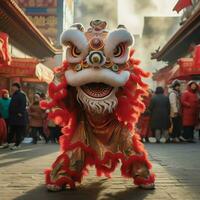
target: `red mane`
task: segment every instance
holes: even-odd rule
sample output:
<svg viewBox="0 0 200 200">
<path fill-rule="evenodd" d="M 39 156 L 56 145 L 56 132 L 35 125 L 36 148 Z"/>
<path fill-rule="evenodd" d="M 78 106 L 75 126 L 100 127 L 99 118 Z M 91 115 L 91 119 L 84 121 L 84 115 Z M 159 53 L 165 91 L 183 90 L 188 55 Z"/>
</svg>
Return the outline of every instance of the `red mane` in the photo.
<svg viewBox="0 0 200 200">
<path fill-rule="evenodd" d="M 63 135 L 60 138 L 60 143 L 62 152 L 55 162 L 52 166 L 53 169 L 60 161 L 61 158 L 64 163 L 62 169 L 73 178 L 73 180 L 67 177 L 62 177 L 52 184 L 61 185 L 68 184 L 71 188 L 75 188 L 75 182 L 81 182 L 82 177 L 87 173 L 87 165 L 95 165 L 98 176 L 104 175 L 110 178 L 110 173 L 112 173 L 118 164 L 120 159 L 122 163 L 121 170 L 123 176 L 132 178 L 132 164 L 135 162 L 146 165 L 148 169 L 151 169 L 151 164 L 148 160 L 147 153 L 144 149 L 143 145 L 139 140 L 139 135 L 133 134 L 132 141 L 133 150 L 139 155 L 132 155 L 127 158 L 125 154 L 121 153 L 114 153 L 107 151 L 102 160 L 99 159 L 96 151 L 80 141 L 74 143 L 70 143 L 77 126 L 78 114 L 80 107 L 76 100 L 73 87 L 67 86 L 67 81 L 65 78 L 61 78 L 60 84 L 56 85 L 52 82 L 49 86 L 49 94 L 51 101 L 47 102 L 45 101 L 41 102 L 41 107 L 50 110 L 48 117 L 54 120 L 55 123 L 63 127 L 62 130 Z M 116 95 L 118 99 L 118 104 L 113 114 L 120 123 L 128 128 L 130 132 L 134 131 L 135 124 L 139 117 L 140 113 L 144 111 L 145 107 L 141 100 L 141 96 L 147 95 L 147 90 L 148 86 L 142 80 L 143 77 L 147 77 L 151 74 L 145 72 L 138 67 L 140 62 L 138 60 L 134 60 L 132 56 L 134 52 L 133 49 L 130 54 L 130 58 L 127 65 L 128 65 L 130 72 L 130 77 L 126 84 Z M 80 173 L 69 169 L 69 158 L 65 152 L 79 148 L 84 151 L 87 155 L 86 159 L 84 163 L 83 169 Z M 141 178 L 135 178 L 133 182 L 137 185 L 154 183 L 155 175 L 151 174 L 147 179 Z M 55 69 L 55 73 L 63 74 L 67 69 L 70 63 L 64 62 L 62 66 Z M 45 170 L 46 176 L 46 183 L 51 184 L 50 175 L 51 169 Z M 109 162 L 110 166 L 106 166 Z"/>
</svg>

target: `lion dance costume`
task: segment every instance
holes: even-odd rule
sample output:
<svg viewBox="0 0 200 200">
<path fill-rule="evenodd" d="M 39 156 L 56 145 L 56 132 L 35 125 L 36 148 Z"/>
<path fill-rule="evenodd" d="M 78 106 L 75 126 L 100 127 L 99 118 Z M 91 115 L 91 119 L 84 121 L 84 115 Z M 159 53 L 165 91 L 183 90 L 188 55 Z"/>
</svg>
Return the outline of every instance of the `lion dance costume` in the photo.
<svg viewBox="0 0 200 200">
<path fill-rule="evenodd" d="M 145 95 L 148 87 L 142 80 L 142 77 L 147 77 L 150 75 L 143 71 L 138 67 L 139 61 L 132 58 L 134 51 L 129 49 L 135 40 L 123 25 L 119 25 L 116 30 L 109 32 L 106 28 L 106 22 L 98 20 L 90 22 L 90 27 L 86 32 L 81 24 L 75 24 L 61 34 L 61 44 L 66 47 L 66 61 L 64 61 L 62 66 L 55 69 L 56 73 L 55 79 L 49 86 L 49 94 L 50 100 L 45 102 L 41 102 L 42 107 L 49 110 L 49 117 L 57 124 L 61 126 L 63 135 L 60 137 L 61 153 L 50 169 L 46 170 L 46 184 L 48 189 L 54 191 L 58 191 L 67 186 L 74 188 L 76 183 L 81 181 L 84 175 L 87 175 L 87 166 L 95 166 L 96 170 L 98 176 L 104 175 L 109 177 L 121 160 L 121 175 L 134 179 L 134 184 L 144 188 L 154 188 L 154 174 L 150 173 L 151 165 L 147 157 L 147 154 L 139 140 L 139 136 L 134 132 L 134 128 L 140 114 L 146 108 L 141 101 L 141 96 Z"/>
</svg>

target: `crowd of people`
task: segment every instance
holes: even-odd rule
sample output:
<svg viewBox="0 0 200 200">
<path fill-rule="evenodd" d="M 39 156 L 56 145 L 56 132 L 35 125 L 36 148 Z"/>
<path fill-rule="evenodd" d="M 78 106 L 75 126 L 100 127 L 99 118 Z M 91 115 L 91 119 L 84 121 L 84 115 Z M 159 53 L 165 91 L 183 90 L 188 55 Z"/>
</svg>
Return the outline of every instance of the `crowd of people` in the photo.
<svg viewBox="0 0 200 200">
<path fill-rule="evenodd" d="M 194 142 L 194 130 L 198 130 L 200 139 L 200 92 L 199 85 L 194 81 L 189 82 L 185 91 L 181 92 L 181 82 L 177 80 L 174 80 L 171 85 L 170 90 L 166 96 L 163 87 L 157 87 L 154 93 L 149 90 L 149 96 L 143 98 L 143 101 L 146 106 L 146 110 L 141 116 L 137 125 L 137 130 L 141 137 L 142 141 L 146 142 L 150 141 L 160 143 L 160 142 L 167 143 L 171 142 L 175 143 L 184 142 Z M 26 95 L 21 89 L 21 85 L 18 83 L 12 83 L 12 94 L 10 98 L 8 90 L 4 89 L 1 91 L 0 106 L 0 144 L 1 148 L 9 148 L 13 150 L 19 148 L 22 141 L 26 138 L 32 138 L 31 143 L 36 144 L 41 137 L 46 143 L 50 142 L 54 143 L 58 143 L 61 133 L 61 129 L 54 122 L 47 118 L 47 113 L 40 108 L 40 101 L 45 99 L 45 94 L 35 93 L 33 101 L 31 105 Z"/>
<path fill-rule="evenodd" d="M 171 142 L 175 143 L 184 142 L 195 142 L 194 137 L 194 131 L 199 131 L 199 139 L 200 137 L 200 92 L 199 85 L 194 81 L 188 82 L 187 87 L 184 91 L 181 91 L 181 82 L 178 80 L 174 80 L 171 85 L 167 95 L 164 94 L 164 89 L 161 87 L 157 87 L 154 94 L 151 90 L 149 93 L 149 96 L 144 98 L 143 101 L 147 107 L 145 112 L 141 116 L 138 123 L 138 133 L 141 135 L 142 141 L 148 141 L 153 138 L 153 142 L 161 143 L 159 142 L 167 143 Z"/>
<path fill-rule="evenodd" d="M 29 103 L 27 96 L 21 89 L 21 85 L 18 83 L 13 83 L 11 88 L 12 92 L 11 98 L 8 90 L 4 89 L 1 91 L 0 106 L 0 144 L 1 148 L 8 148 L 8 147 L 12 150 L 18 149 L 22 141 L 26 138 L 32 138 L 31 142 L 36 145 L 39 139 L 44 139 L 45 143 L 51 142 L 54 143 L 58 143 L 59 138 L 61 134 L 60 128 L 54 122 L 47 118 L 47 113 L 40 108 L 40 101 L 45 99 L 45 94 L 36 93 L 34 96 L 33 102 Z"/>
</svg>

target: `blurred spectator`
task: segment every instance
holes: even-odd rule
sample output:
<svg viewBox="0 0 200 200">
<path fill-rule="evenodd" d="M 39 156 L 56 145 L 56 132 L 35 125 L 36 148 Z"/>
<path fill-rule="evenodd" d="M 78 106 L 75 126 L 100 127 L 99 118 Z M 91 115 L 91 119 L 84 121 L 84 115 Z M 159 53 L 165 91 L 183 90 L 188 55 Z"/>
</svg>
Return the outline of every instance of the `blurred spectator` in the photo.
<svg viewBox="0 0 200 200">
<path fill-rule="evenodd" d="M 45 100 L 46 98 L 46 97 L 45 93 L 40 93 L 40 96 L 41 100 Z"/>
<path fill-rule="evenodd" d="M 50 139 L 52 143 L 59 143 L 59 138 L 61 134 L 61 128 L 55 124 L 52 120 L 48 120 L 48 126 L 50 134 Z"/>
<path fill-rule="evenodd" d="M 26 107 L 27 103 L 26 99 L 26 95 L 21 91 L 21 85 L 18 83 L 13 83 L 12 86 L 13 95 L 12 96 L 9 108 L 9 118 L 10 130 L 8 134 L 8 145 L 7 143 L 5 147 L 8 147 L 10 143 L 14 142 L 14 138 L 15 140 L 15 144 L 12 148 L 11 146 L 11 150 L 14 150 L 18 148 L 22 140 L 22 138 L 25 134 L 27 122 Z"/>
<path fill-rule="evenodd" d="M 164 95 L 164 89 L 161 87 L 157 87 L 155 93 L 155 94 L 152 98 L 149 108 L 150 114 L 150 126 L 153 131 L 154 131 L 157 142 L 158 144 L 160 141 L 162 137 L 163 142 L 165 142 L 169 139 L 168 130 L 170 126 L 170 106 L 169 99 L 168 97 Z"/>
<path fill-rule="evenodd" d="M 170 115 L 172 123 L 172 142 L 178 143 L 181 139 L 181 141 L 185 141 L 185 139 L 181 135 L 182 127 L 181 110 L 181 98 L 180 89 L 181 85 L 179 80 L 174 80 L 171 85 L 172 89 L 170 93 L 169 92 L 170 110 Z"/>
<path fill-rule="evenodd" d="M 48 140 L 47 136 L 44 133 L 43 128 L 45 116 L 46 115 L 44 111 L 41 109 L 39 104 L 40 100 L 40 96 L 37 94 L 35 94 L 34 99 L 34 101 L 32 105 L 30 106 L 29 111 L 29 120 L 30 124 L 29 124 L 31 128 L 31 135 L 33 138 L 33 143 L 36 144 L 37 144 L 38 136 L 38 132 L 40 136 L 44 137 L 44 138 L 47 144 Z"/>
<path fill-rule="evenodd" d="M 0 114 L 0 145 L 4 144 L 6 142 L 7 136 L 7 129 L 5 120 L 2 118 L 1 111 Z"/>
<path fill-rule="evenodd" d="M 9 96 L 9 91 L 5 89 L 4 88 L 1 92 L 2 96 L 0 99 L 0 109 L 2 117 L 5 121 L 6 123 L 7 129 L 8 131 L 9 121 L 9 109 L 11 98 Z"/>
<path fill-rule="evenodd" d="M 198 118 L 198 122 L 195 128 L 198 132 L 198 137 L 200 141 L 200 109 L 199 107 Z M 198 99 L 198 103 L 200 106 L 200 82 L 198 85 L 198 93 L 197 91 Z"/>
<path fill-rule="evenodd" d="M 187 89 L 183 94 L 181 98 L 182 108 L 183 117 L 182 115 L 183 126 L 184 132 L 183 137 L 189 141 L 187 142 L 194 142 L 194 130 L 196 123 L 197 125 L 198 120 L 199 108 L 197 92 L 198 90 L 198 86 L 196 82 L 195 81 L 191 81 L 188 83 L 188 87 Z"/>
<path fill-rule="evenodd" d="M 137 125 L 138 127 L 138 133 L 140 134 L 142 141 L 149 142 L 149 138 L 151 133 L 150 126 L 150 117 L 149 106 L 153 93 L 150 89 L 148 92 L 149 94 L 148 96 L 144 96 L 142 99 L 142 100 L 146 107 L 146 109 L 144 113 L 142 113 L 140 117 Z"/>
</svg>

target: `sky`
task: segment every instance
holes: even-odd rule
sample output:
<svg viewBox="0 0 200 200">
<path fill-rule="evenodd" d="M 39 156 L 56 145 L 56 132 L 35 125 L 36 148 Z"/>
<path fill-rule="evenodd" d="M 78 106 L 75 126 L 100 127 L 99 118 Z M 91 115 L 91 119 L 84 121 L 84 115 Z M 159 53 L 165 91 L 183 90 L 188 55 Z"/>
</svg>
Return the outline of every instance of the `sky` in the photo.
<svg viewBox="0 0 200 200">
<path fill-rule="evenodd" d="M 178 0 L 118 0 L 118 23 L 121 24 L 125 24 L 129 31 L 130 31 L 134 34 L 140 34 L 142 33 L 143 25 L 143 17 L 146 16 L 177 16 L 177 12 L 173 11 L 172 10 Z"/>
</svg>

